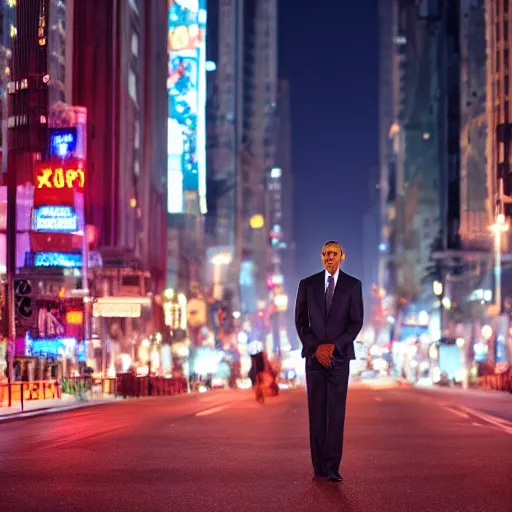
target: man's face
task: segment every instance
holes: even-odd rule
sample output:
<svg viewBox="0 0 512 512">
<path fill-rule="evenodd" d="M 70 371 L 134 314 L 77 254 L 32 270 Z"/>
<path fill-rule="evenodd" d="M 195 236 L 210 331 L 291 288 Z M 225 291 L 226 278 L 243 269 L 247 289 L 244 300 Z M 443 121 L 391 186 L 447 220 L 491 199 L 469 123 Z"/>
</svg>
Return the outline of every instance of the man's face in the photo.
<svg viewBox="0 0 512 512">
<path fill-rule="evenodd" d="M 339 246 L 335 244 L 328 244 L 323 247 L 322 252 L 322 259 L 324 267 L 328 273 L 332 275 L 336 272 L 340 265 L 341 261 L 341 250 Z"/>
</svg>

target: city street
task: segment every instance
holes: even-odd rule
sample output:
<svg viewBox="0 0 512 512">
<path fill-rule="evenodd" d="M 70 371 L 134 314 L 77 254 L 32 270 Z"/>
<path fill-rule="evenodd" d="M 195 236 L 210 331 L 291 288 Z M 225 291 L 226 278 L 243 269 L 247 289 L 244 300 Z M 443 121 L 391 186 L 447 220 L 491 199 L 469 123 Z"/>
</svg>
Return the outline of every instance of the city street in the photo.
<svg viewBox="0 0 512 512">
<path fill-rule="evenodd" d="M 353 386 L 349 394 L 345 457 L 341 472 L 345 480 L 342 484 L 312 482 L 309 458 L 307 416 L 304 390 L 285 391 L 262 406 L 256 404 L 250 392 L 219 391 L 206 394 L 135 400 L 9 422 L 0 424 L 1 511 L 221 511 L 304 511 L 311 510 L 451 512 L 509 511 L 512 498 L 512 435 L 494 425 L 459 413 L 420 391 L 407 388 L 372 389 L 359 385 Z"/>
</svg>

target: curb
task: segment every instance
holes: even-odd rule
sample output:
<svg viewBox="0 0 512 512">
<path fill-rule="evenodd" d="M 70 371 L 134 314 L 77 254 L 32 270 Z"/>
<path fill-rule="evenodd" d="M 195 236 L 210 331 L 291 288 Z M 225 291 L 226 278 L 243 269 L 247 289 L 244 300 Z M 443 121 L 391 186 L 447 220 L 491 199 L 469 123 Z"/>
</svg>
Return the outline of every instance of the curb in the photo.
<svg viewBox="0 0 512 512">
<path fill-rule="evenodd" d="M 14 413 L 6 415 L 0 416 L 0 423 L 15 421 L 36 417 L 51 414 L 55 414 L 63 412 L 68 412 L 73 410 L 91 407 L 94 407 L 111 404 L 119 403 L 122 401 L 114 400 L 100 400 L 93 402 L 76 403 L 66 406 L 42 408 L 31 411 Z"/>
<path fill-rule="evenodd" d="M 76 402 L 66 406 L 41 408 L 32 411 L 22 412 L 18 412 L 6 415 L 0 415 L 0 424 L 11 421 L 15 421 L 51 414 L 56 414 L 62 412 L 67 412 L 78 409 L 92 407 L 96 407 L 111 404 L 126 403 L 127 399 L 120 397 L 115 399 L 103 400 L 85 401 L 78 403 Z M 173 396 L 175 398 L 179 396 L 183 396 L 204 395 L 204 393 L 194 392 L 188 392 L 186 393 L 180 393 Z M 164 396 L 144 396 L 142 397 L 137 397 L 136 400 L 152 400 L 156 398 L 164 398 Z M 222 390 L 217 390 L 209 391 L 208 394 L 215 393 L 220 393 L 228 391 L 224 389 Z"/>
</svg>

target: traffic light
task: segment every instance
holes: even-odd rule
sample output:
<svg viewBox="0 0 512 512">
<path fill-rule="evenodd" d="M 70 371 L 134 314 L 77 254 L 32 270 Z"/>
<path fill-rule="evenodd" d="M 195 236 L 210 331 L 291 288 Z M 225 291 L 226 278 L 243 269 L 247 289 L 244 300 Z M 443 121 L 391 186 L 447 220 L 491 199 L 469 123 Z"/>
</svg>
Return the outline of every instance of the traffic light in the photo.
<svg viewBox="0 0 512 512">
<path fill-rule="evenodd" d="M 21 279 L 14 281 L 15 303 L 15 313 L 16 325 L 24 335 L 25 330 L 33 327 L 34 321 L 33 289 L 32 284 L 29 280 Z"/>
</svg>

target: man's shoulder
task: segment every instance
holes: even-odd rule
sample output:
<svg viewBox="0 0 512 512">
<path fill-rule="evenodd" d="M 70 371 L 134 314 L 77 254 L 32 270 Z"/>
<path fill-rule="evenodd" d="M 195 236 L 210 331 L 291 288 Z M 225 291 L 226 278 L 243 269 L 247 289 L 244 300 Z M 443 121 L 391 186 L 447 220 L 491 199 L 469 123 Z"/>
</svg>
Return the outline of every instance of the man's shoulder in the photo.
<svg viewBox="0 0 512 512">
<path fill-rule="evenodd" d="M 344 279 L 346 283 L 351 284 L 354 286 L 357 285 L 362 285 L 361 280 L 347 273 L 340 270 L 340 276 Z"/>
<path fill-rule="evenodd" d="M 303 282 L 308 283 L 317 279 L 324 275 L 325 270 L 321 270 L 323 271 L 311 275 L 306 277 L 302 279 Z"/>
</svg>

